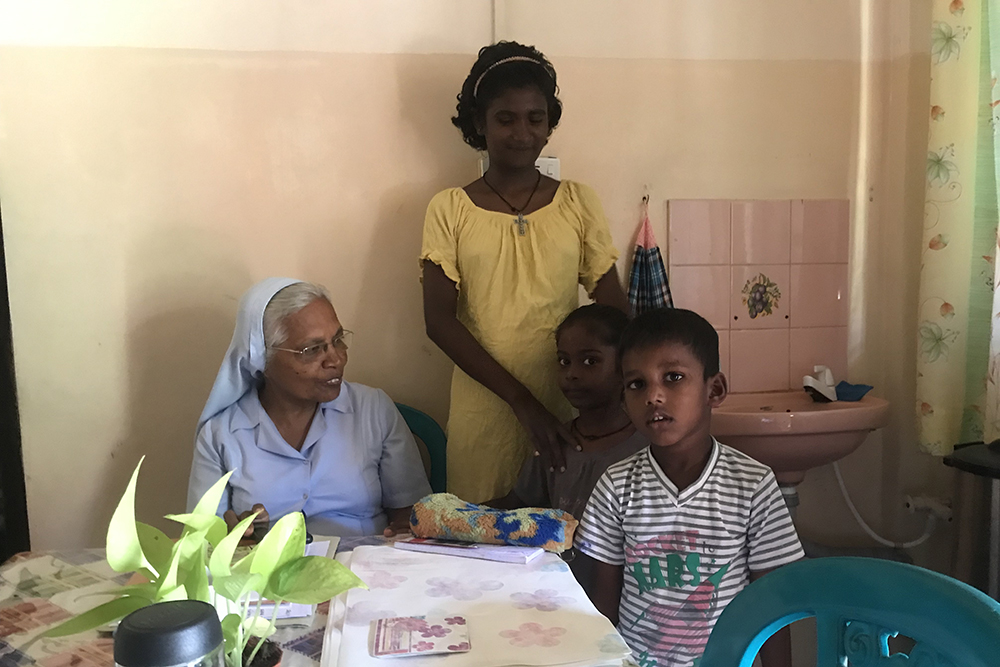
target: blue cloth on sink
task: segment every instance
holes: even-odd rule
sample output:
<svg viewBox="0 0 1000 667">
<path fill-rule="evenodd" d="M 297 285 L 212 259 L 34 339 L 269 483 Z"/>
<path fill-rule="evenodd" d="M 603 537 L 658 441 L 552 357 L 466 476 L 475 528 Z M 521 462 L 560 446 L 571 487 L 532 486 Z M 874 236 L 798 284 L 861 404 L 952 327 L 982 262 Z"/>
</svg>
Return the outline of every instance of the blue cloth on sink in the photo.
<svg viewBox="0 0 1000 667">
<path fill-rule="evenodd" d="M 835 388 L 838 401 L 845 401 L 849 402 L 860 401 L 874 387 L 864 384 L 852 384 L 845 381 L 840 381 Z"/>
</svg>

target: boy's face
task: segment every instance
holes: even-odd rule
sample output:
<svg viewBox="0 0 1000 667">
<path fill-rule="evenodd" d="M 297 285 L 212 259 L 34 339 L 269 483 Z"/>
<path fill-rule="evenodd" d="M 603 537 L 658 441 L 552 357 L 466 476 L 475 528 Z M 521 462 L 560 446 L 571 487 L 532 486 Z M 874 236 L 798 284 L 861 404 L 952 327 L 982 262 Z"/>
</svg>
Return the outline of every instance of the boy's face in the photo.
<svg viewBox="0 0 1000 667">
<path fill-rule="evenodd" d="M 727 382 L 722 372 L 705 379 L 703 365 L 685 344 L 668 342 L 630 350 L 622 358 L 626 410 L 637 429 L 654 445 L 659 447 L 696 446 L 709 442 L 711 409 L 720 405 L 727 395 Z"/>
</svg>

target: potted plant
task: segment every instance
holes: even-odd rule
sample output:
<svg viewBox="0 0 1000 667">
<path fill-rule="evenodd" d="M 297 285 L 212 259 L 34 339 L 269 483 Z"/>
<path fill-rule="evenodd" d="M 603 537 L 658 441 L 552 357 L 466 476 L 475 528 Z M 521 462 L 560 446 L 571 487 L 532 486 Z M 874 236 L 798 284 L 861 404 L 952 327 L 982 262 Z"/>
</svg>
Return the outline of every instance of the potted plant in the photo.
<svg viewBox="0 0 1000 667">
<path fill-rule="evenodd" d="M 147 580 L 109 591 L 116 597 L 47 631 L 44 635 L 54 637 L 75 634 L 111 623 L 138 609 L 158 602 L 182 599 L 202 600 L 219 609 L 225 645 L 227 667 L 265 667 L 252 663 L 262 650 L 281 653 L 277 646 L 264 640 L 274 632 L 279 603 L 284 601 L 303 604 L 319 604 L 353 587 L 367 587 L 356 575 L 335 560 L 319 556 L 304 556 L 306 533 L 303 514 L 295 513 L 283 516 L 251 551 L 237 562 L 232 562 L 240 541 L 256 515 L 247 517 L 230 531 L 216 511 L 232 472 L 223 477 L 203 496 L 191 513 L 166 516 L 184 526 L 181 536 L 174 542 L 157 528 L 135 520 L 134 503 L 140 460 L 112 517 L 107 534 L 107 562 L 116 572 L 137 572 Z M 275 602 L 270 619 L 261 618 L 261 605 L 264 600 Z"/>
</svg>

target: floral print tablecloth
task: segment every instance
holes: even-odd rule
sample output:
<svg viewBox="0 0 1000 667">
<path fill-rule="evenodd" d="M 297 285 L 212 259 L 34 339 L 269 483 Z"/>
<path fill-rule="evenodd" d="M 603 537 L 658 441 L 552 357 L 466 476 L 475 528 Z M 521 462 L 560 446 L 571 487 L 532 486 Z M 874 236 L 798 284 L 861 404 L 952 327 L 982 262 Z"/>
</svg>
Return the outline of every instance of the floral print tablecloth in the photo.
<svg viewBox="0 0 1000 667">
<path fill-rule="evenodd" d="M 399 550 L 386 546 L 365 546 L 354 549 L 349 559 L 337 556 L 368 584 L 369 590 L 354 589 L 335 600 L 334 616 L 329 629 L 323 667 L 357 667 L 383 665 L 387 661 L 369 656 L 370 623 L 382 617 L 429 615 L 467 624 L 472 651 L 441 656 L 411 656 L 403 659 L 408 667 L 431 665 L 458 667 L 500 667 L 511 665 L 586 667 L 610 665 L 621 666 L 629 650 L 611 623 L 595 609 L 564 562 L 549 552 L 526 566 Z"/>
<path fill-rule="evenodd" d="M 132 575 L 114 573 L 106 563 L 103 549 L 21 553 L 0 566 L 0 667 L 18 667 L 29 665 L 44 667 L 108 667 L 113 665 L 113 641 L 109 633 L 93 631 L 56 639 L 38 637 L 47 629 L 110 598 L 100 593 L 124 584 Z M 290 620 L 279 628 L 273 639 L 285 649 L 281 667 L 314 667 L 319 665 L 327 619 L 328 604 L 322 604 L 311 618 Z"/>
</svg>

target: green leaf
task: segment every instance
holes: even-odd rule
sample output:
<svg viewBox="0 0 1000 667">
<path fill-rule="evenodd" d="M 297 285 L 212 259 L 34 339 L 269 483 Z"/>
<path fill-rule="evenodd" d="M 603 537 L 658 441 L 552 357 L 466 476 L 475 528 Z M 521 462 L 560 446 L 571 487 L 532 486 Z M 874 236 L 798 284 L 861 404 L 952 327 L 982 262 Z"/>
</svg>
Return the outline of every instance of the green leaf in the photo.
<svg viewBox="0 0 1000 667">
<path fill-rule="evenodd" d="M 109 565 L 117 572 L 129 572 L 142 569 L 155 569 L 144 556 L 141 544 L 138 536 L 134 512 L 135 492 L 138 474 L 145 456 L 143 457 L 135 468 L 128 485 L 113 515 L 108 528 L 106 544 L 106 557 Z"/>
<path fill-rule="evenodd" d="M 182 538 L 195 533 L 205 533 L 205 538 L 215 548 L 227 533 L 227 527 L 223 519 L 215 515 L 191 514 L 166 515 L 166 518 L 183 524 L 187 527 Z"/>
<path fill-rule="evenodd" d="M 184 600 L 188 599 L 186 589 L 181 585 L 175 587 L 161 592 L 160 601 L 167 601 Z"/>
<path fill-rule="evenodd" d="M 258 544 L 253 546 L 248 554 L 232 565 L 231 569 L 232 573 L 249 573 L 250 571 L 251 565 L 256 554 Z"/>
<path fill-rule="evenodd" d="M 157 601 L 163 600 L 166 592 L 171 591 L 180 586 L 178 572 L 183 550 L 183 546 L 182 542 L 188 538 L 181 538 L 175 546 L 171 560 L 165 572 L 157 581 Z"/>
<path fill-rule="evenodd" d="M 270 530 L 255 548 L 255 555 L 250 565 L 250 571 L 261 574 L 267 579 L 279 568 L 290 560 L 302 557 L 305 550 L 305 538 L 306 534 L 304 516 L 299 512 L 293 512 L 282 517 Z"/>
<path fill-rule="evenodd" d="M 320 556 L 307 556 L 290 561 L 274 572 L 269 582 L 270 597 L 300 604 L 320 604 L 352 588 L 367 588 L 364 582 L 349 569 L 337 561 Z"/>
<path fill-rule="evenodd" d="M 149 605 L 151 601 L 142 597 L 122 597 L 107 602 L 62 623 L 46 631 L 42 636 L 51 637 L 61 637 L 75 634 L 96 628 L 121 618 L 136 610 Z"/>
<path fill-rule="evenodd" d="M 227 654 L 233 651 L 236 647 L 238 639 L 238 630 L 242 620 L 239 614 L 231 613 L 221 620 L 222 631 L 225 643 L 225 651 Z"/>
<path fill-rule="evenodd" d="M 163 574 L 169 565 L 174 544 L 162 531 L 150 525 L 136 521 L 135 525 L 138 538 L 143 554 L 158 576 Z"/>
<path fill-rule="evenodd" d="M 275 629 L 268 620 L 259 617 L 245 619 L 243 622 L 244 631 L 250 635 L 265 638 L 273 634 Z"/>
<path fill-rule="evenodd" d="M 229 600 L 236 602 L 243 598 L 251 589 L 260 593 L 266 582 L 262 575 L 254 573 L 246 573 L 242 574 L 235 574 L 214 578 L 212 583 L 216 593 Z"/>
<path fill-rule="evenodd" d="M 185 564 L 186 575 L 183 584 L 189 600 L 199 600 L 207 603 L 211 603 L 209 595 L 209 587 L 204 544 L 189 564 Z"/>
<path fill-rule="evenodd" d="M 238 523 L 234 529 L 217 544 L 209 560 L 209 568 L 212 574 L 213 578 L 231 575 L 231 564 L 234 553 L 247 528 L 258 513 L 254 513 Z"/>
<path fill-rule="evenodd" d="M 228 482 L 234 472 L 230 471 L 217 481 L 202 497 L 198 502 L 192 513 L 196 515 L 216 516 L 220 503 Z"/>
<path fill-rule="evenodd" d="M 103 590 L 88 594 L 86 595 L 108 595 L 138 597 L 144 598 L 152 602 L 156 601 L 157 584 L 154 582 L 147 583 L 128 585 L 107 590 Z"/>
</svg>

